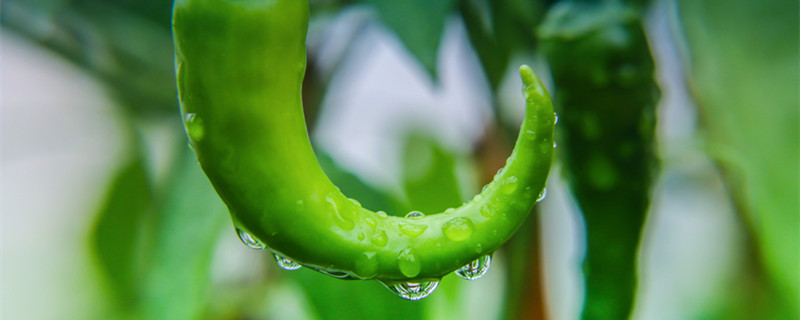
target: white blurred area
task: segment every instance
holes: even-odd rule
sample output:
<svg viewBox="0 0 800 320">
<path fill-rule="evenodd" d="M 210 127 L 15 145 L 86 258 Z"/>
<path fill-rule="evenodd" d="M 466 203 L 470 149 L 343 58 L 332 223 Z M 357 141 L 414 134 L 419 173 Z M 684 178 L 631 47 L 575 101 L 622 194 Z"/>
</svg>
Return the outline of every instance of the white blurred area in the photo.
<svg viewBox="0 0 800 320">
<path fill-rule="evenodd" d="M 2 199 L 1 272 L 0 319 L 80 319 L 101 295 L 88 249 L 87 233 L 114 169 L 123 152 L 124 129 L 116 114 L 117 107 L 99 82 L 63 59 L 3 29 L 2 34 Z M 313 139 L 342 165 L 376 187 L 397 189 L 401 154 L 400 140 L 407 130 L 425 130 L 450 149 L 466 155 L 493 116 L 490 98 L 476 57 L 469 48 L 463 26 L 455 20 L 448 24 L 439 53 L 440 84 L 434 88 L 426 73 L 388 32 L 375 24 L 369 24 L 356 41 L 355 53 L 333 77 Z M 658 64 L 663 100 L 659 107 L 659 136 L 662 170 L 658 178 L 640 260 L 640 295 L 634 319 L 686 319 L 698 314 L 731 275 L 727 265 L 738 264 L 737 250 L 741 238 L 719 176 L 703 153 L 695 131 L 695 115 L 684 86 L 678 50 L 673 43 L 666 1 L 658 1 L 647 25 Z M 548 312 L 553 319 L 578 319 L 582 297 L 580 264 L 583 247 L 583 223 L 560 175 L 554 172 L 548 185 L 548 198 L 542 203 L 541 236 L 544 247 L 544 283 L 546 287 Z M 507 256 L 499 258 L 487 278 L 466 286 L 464 308 L 475 302 L 490 308 L 464 312 L 463 319 L 490 319 L 500 312 L 505 276 L 500 272 L 502 260 L 515 259 Z M 213 271 L 215 281 L 241 278 L 242 266 L 255 262 L 229 233 L 220 249 L 241 250 L 218 252 Z M 353 19 L 345 17 L 335 21 L 330 33 L 316 44 L 340 53 L 335 47 Z M 304 304 L 300 293 L 279 304 L 300 310 Z M 509 72 L 508 88 L 521 86 L 514 72 Z M 517 106 L 523 108 L 520 95 Z"/>
<path fill-rule="evenodd" d="M 2 101 L 2 140 L 0 209 L 2 213 L 0 245 L 1 291 L 0 319 L 77 319 L 96 307 L 96 302 L 102 294 L 96 280 L 88 247 L 88 232 L 111 175 L 122 154 L 123 130 L 116 114 L 115 104 L 98 81 L 60 57 L 4 29 L 0 32 L 2 51 Z"/>
</svg>

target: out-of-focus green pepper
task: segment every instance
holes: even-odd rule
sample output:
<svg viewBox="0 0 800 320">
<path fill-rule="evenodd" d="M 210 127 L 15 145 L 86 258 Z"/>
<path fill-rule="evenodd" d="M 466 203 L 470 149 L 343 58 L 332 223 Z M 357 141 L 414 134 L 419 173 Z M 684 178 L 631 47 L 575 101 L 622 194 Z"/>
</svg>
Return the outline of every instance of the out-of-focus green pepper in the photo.
<svg viewBox="0 0 800 320">
<path fill-rule="evenodd" d="M 656 159 L 654 146 L 655 115 L 653 111 L 660 93 L 654 79 L 654 65 L 637 11 L 607 0 L 602 4 L 571 2 L 562 2 L 552 7 L 539 33 L 553 75 L 556 88 L 555 99 L 560 117 L 559 142 L 562 146 L 567 178 L 585 217 L 588 246 L 584 266 L 586 281 L 586 297 L 583 319 L 627 319 L 633 305 L 636 283 L 636 253 L 648 206 L 650 190 Z"/>
<path fill-rule="evenodd" d="M 378 279 L 406 299 L 419 299 L 432 291 L 440 277 L 455 270 L 468 278 L 485 271 L 486 257 L 512 236 L 531 210 L 544 186 L 552 158 L 554 114 L 549 95 L 530 67 L 520 67 L 526 101 L 526 114 L 516 145 L 505 167 L 485 189 L 467 204 L 435 214 L 410 213 L 407 217 L 395 217 L 365 209 L 356 200 L 347 198 L 324 174 L 315 157 L 306 132 L 300 91 L 306 62 L 305 42 L 308 20 L 308 5 L 306 0 L 177 0 L 174 5 L 173 22 L 179 95 L 187 133 L 200 164 L 228 208 L 244 242 L 255 248 L 267 247 L 274 252 L 280 265 L 287 270 L 305 266 L 335 277 L 355 279 Z"/>
</svg>

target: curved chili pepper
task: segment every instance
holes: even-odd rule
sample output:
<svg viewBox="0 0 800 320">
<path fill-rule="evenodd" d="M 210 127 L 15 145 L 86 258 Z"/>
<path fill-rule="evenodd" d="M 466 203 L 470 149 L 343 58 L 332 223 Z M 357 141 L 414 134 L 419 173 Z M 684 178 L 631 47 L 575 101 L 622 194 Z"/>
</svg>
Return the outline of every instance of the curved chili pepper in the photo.
<svg viewBox="0 0 800 320">
<path fill-rule="evenodd" d="M 554 113 L 549 94 L 529 66 L 520 67 L 526 100 L 526 113 L 516 145 L 505 167 L 481 193 L 464 205 L 435 214 L 412 213 L 406 217 L 395 217 L 365 209 L 357 201 L 347 198 L 327 177 L 318 164 L 309 141 L 302 112 L 301 89 L 306 60 L 305 42 L 308 22 L 308 2 L 303 0 L 244 1 L 226 0 L 177 0 L 174 5 L 173 22 L 179 95 L 187 133 L 200 164 L 229 210 L 243 240 L 253 247 L 269 247 L 286 269 L 306 266 L 335 277 L 380 280 L 408 299 L 421 299 L 420 291 L 430 292 L 440 277 L 464 266 L 467 277 L 472 262 L 490 254 L 511 237 L 529 213 L 545 183 L 552 161 Z"/>
</svg>

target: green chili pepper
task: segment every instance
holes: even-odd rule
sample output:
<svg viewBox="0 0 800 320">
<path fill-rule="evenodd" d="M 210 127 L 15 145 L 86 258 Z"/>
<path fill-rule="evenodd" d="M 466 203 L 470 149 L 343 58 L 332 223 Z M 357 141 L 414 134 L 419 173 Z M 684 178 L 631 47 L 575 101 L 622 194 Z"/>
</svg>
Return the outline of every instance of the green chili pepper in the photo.
<svg viewBox="0 0 800 320">
<path fill-rule="evenodd" d="M 470 202 L 442 213 L 425 215 L 413 212 L 406 217 L 395 217 L 365 209 L 355 200 L 347 198 L 330 181 L 318 164 L 309 141 L 302 112 L 301 89 L 306 60 L 305 42 L 308 19 L 308 3 L 303 0 L 242 1 L 230 0 L 177 0 L 174 6 L 173 25 L 179 95 L 187 133 L 200 164 L 228 208 L 243 240 L 254 248 L 267 247 L 275 253 L 282 267 L 289 269 L 305 266 L 336 277 L 356 279 L 378 279 L 405 298 L 417 299 L 429 294 L 443 275 L 463 267 L 460 272 L 468 276 L 484 270 L 479 267 L 473 268 L 513 235 L 530 211 L 544 186 L 552 158 L 554 115 L 549 95 L 530 67 L 520 67 L 527 102 L 526 115 L 514 150 L 505 167 L 485 189 Z"/>
<path fill-rule="evenodd" d="M 654 76 L 654 65 L 643 29 L 636 10 L 612 1 L 599 4 L 564 1 L 551 8 L 539 33 L 556 85 L 555 96 L 561 120 L 559 124 L 567 177 L 585 218 L 587 231 L 587 250 L 584 266 L 586 281 L 586 297 L 583 319 L 627 319 L 634 302 L 636 283 L 636 254 L 648 207 L 650 190 L 656 159 L 654 147 L 655 107 L 659 92 Z"/>
</svg>

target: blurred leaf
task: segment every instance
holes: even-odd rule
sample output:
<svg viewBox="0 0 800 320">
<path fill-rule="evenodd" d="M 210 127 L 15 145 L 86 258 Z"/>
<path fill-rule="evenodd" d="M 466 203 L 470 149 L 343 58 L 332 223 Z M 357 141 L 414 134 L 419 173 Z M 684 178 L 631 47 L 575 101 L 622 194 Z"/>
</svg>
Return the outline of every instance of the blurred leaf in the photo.
<svg viewBox="0 0 800 320">
<path fill-rule="evenodd" d="M 541 20 L 546 8 L 546 4 L 539 0 L 459 0 L 459 9 L 465 24 L 469 38 L 480 60 L 487 78 L 492 89 L 496 89 L 502 79 L 507 68 L 510 57 L 514 52 L 522 50 L 532 50 L 536 44 L 535 28 Z"/>
<path fill-rule="evenodd" d="M 173 115 L 177 107 L 176 91 L 174 76 L 174 59 L 170 24 L 171 0 L 132 1 L 120 0 L 109 1 L 99 0 L 65 1 L 32 1 L 8 0 L 1 3 L 0 20 L 4 26 L 31 38 L 98 76 L 121 98 L 121 102 L 134 114 Z"/>
<path fill-rule="evenodd" d="M 551 67 L 555 84 L 555 100 L 559 118 L 557 141 L 565 163 L 565 174 L 585 218 L 587 246 L 584 268 L 587 291 L 582 319 L 627 319 L 632 311 L 637 283 L 636 266 L 638 246 L 648 207 L 656 159 L 654 143 L 655 129 L 655 107 L 660 94 L 654 78 L 654 64 L 637 11 L 614 2 L 594 3 L 562 1 L 552 7 L 540 29 L 541 45 Z"/>
<path fill-rule="evenodd" d="M 365 0 L 376 8 L 384 24 L 396 33 L 401 41 L 414 57 L 418 60 L 433 79 L 437 79 L 437 64 L 438 48 L 444 29 L 446 21 L 454 0 L 405 0 L 401 1 L 389 0 Z"/>
<path fill-rule="evenodd" d="M 142 289 L 142 314 L 145 319 L 199 319 L 205 310 L 209 293 L 209 271 L 213 252 L 222 226 L 231 224 L 225 207 L 197 163 L 193 152 L 184 152 L 173 169 L 175 173 L 172 184 L 166 193 L 158 215 L 154 221 L 152 246 L 148 271 L 145 278 L 141 279 Z"/>
<path fill-rule="evenodd" d="M 90 235 L 91 246 L 94 253 L 113 293 L 116 307 L 126 314 L 134 310 L 133 302 L 137 301 L 138 293 L 138 281 L 142 275 L 143 261 L 143 245 L 145 222 L 147 218 L 152 216 L 154 209 L 152 190 L 142 163 L 142 158 L 138 156 L 130 159 L 115 175 Z"/>
<path fill-rule="evenodd" d="M 315 148 L 317 159 L 326 174 L 337 187 L 346 195 L 351 198 L 356 199 L 361 203 L 363 207 L 375 211 L 383 210 L 389 212 L 389 208 L 396 207 L 397 200 L 393 197 L 378 190 L 366 184 L 358 177 L 352 173 L 338 166 L 330 156 L 319 149 Z"/>
<path fill-rule="evenodd" d="M 488 14 L 489 6 L 487 0 L 460 0 L 459 7 L 470 40 L 481 62 L 485 74 L 492 89 L 496 89 L 505 72 L 511 52 L 509 48 L 501 46 L 494 33 L 493 22 Z"/>
<path fill-rule="evenodd" d="M 758 2 L 737 0 L 721 3 L 710 1 L 678 1 L 681 27 L 688 45 L 689 77 L 691 89 L 700 107 L 709 142 L 709 151 L 717 160 L 725 171 L 727 181 L 746 220 L 771 283 L 779 291 L 781 299 L 773 301 L 773 307 L 764 308 L 775 319 L 799 318 L 797 306 L 800 298 L 800 251 L 797 246 L 800 235 L 800 210 L 798 200 L 800 177 L 799 158 L 800 134 L 798 130 L 800 118 L 798 90 L 800 83 L 798 76 L 800 50 L 799 43 L 798 1 L 767 0 Z M 757 317 L 766 318 L 769 314 L 762 314 Z"/>
<path fill-rule="evenodd" d="M 431 138 L 413 134 L 406 139 L 403 153 L 402 168 L 403 185 L 409 204 L 409 211 L 414 210 L 429 214 L 440 212 L 448 208 L 460 206 L 463 202 L 455 170 L 456 160 L 454 156 L 446 151 Z"/>
<path fill-rule="evenodd" d="M 319 319 L 346 319 L 350 320 L 395 319 L 399 320 L 418 319 L 425 319 L 424 315 L 427 303 L 423 301 L 407 301 L 396 296 L 377 281 L 362 280 L 346 281 L 333 278 L 305 268 L 295 271 L 290 276 L 300 284 Z"/>
</svg>

